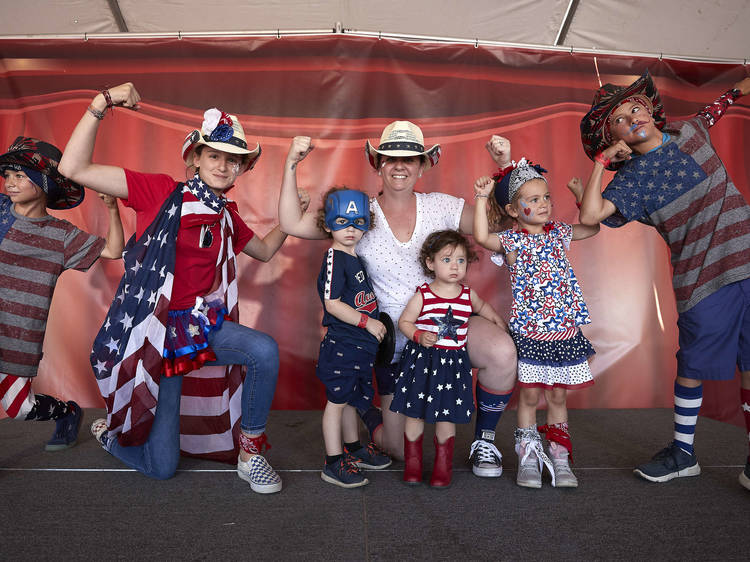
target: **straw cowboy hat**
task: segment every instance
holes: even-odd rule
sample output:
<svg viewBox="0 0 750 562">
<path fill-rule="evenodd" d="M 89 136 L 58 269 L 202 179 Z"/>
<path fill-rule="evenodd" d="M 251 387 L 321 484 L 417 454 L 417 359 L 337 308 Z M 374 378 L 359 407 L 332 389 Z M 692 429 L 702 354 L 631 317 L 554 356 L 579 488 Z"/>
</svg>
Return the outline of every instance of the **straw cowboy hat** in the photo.
<svg viewBox="0 0 750 562">
<path fill-rule="evenodd" d="M 609 128 L 609 118 L 612 112 L 623 103 L 630 101 L 639 103 L 647 109 L 653 118 L 657 129 L 662 130 L 666 123 L 666 115 L 658 92 L 648 71 L 645 72 L 640 78 L 628 86 L 619 86 L 608 83 L 601 87 L 596 93 L 590 110 L 582 120 L 580 125 L 581 135 L 584 151 L 592 161 L 596 154 L 612 143 Z M 607 168 L 614 171 L 621 166 L 624 162 L 613 162 Z"/>
<path fill-rule="evenodd" d="M 62 155 L 61 151 L 52 144 L 30 137 L 18 136 L 10 146 L 7 152 L 0 156 L 0 170 L 11 169 L 24 172 L 32 182 L 41 188 L 47 195 L 46 206 L 51 209 L 59 210 L 70 209 L 77 206 L 83 201 L 85 192 L 83 186 L 69 179 L 58 172 L 58 165 Z"/>
<path fill-rule="evenodd" d="M 391 123 L 384 129 L 377 149 L 367 140 L 365 149 L 369 162 L 376 170 L 378 155 L 396 157 L 426 156 L 425 163 L 425 170 L 437 164 L 441 153 L 440 145 L 436 145 L 425 151 L 423 134 L 419 127 L 408 121 L 396 121 Z"/>
<path fill-rule="evenodd" d="M 201 144 L 224 152 L 241 155 L 248 155 L 248 164 L 242 172 L 243 173 L 253 168 L 261 154 L 261 148 L 259 144 L 252 150 L 248 149 L 244 131 L 236 116 L 228 114 L 215 108 L 211 108 L 205 112 L 201 130 L 193 130 L 187 135 L 182 148 L 182 158 L 187 166 L 192 166 L 192 152 Z"/>
</svg>

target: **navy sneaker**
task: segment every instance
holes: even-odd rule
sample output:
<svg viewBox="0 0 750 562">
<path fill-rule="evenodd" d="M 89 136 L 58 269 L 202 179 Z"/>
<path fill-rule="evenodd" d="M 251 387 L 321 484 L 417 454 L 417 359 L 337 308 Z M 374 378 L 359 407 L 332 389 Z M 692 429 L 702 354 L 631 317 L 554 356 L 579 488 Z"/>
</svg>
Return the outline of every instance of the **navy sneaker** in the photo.
<svg viewBox="0 0 750 562">
<path fill-rule="evenodd" d="M 343 455 L 340 459 L 333 463 L 325 465 L 324 469 L 321 473 L 321 478 L 326 482 L 345 488 L 353 488 L 363 486 L 369 483 L 369 479 L 365 478 L 357 466 L 348 460 L 347 455 Z"/>
<path fill-rule="evenodd" d="M 698 476 L 701 472 L 696 455 L 688 453 L 672 442 L 670 445 L 655 455 L 650 462 L 640 465 L 634 470 L 634 474 L 653 482 L 666 482 L 679 477 Z"/>
<path fill-rule="evenodd" d="M 750 490 L 750 461 L 748 461 L 745 466 L 744 470 L 739 476 L 739 481 L 742 486 L 749 490 Z"/>
<path fill-rule="evenodd" d="M 366 447 L 364 446 L 353 452 L 344 447 L 344 453 L 350 457 L 350 462 L 352 462 L 361 468 L 377 470 L 386 468 L 392 464 L 391 458 L 377 446 L 374 442 L 370 441 Z"/>
<path fill-rule="evenodd" d="M 82 421 L 82 416 L 83 412 L 81 407 L 72 400 L 67 403 L 71 410 L 68 415 L 56 420 L 56 428 L 52 437 L 45 447 L 45 451 L 56 451 L 66 449 L 72 447 L 76 443 L 78 434 Z"/>
</svg>

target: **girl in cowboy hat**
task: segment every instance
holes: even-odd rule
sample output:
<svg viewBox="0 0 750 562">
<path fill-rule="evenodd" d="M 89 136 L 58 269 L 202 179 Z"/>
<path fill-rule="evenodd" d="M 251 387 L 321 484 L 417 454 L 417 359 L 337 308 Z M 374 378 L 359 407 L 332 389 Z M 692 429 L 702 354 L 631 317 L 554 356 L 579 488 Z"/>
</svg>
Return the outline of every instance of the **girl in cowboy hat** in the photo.
<svg viewBox="0 0 750 562">
<path fill-rule="evenodd" d="M 386 334 L 386 328 L 379 318 L 378 303 L 366 270 L 357 253 L 358 242 L 373 224 L 367 196 L 364 192 L 333 187 L 323 196 L 324 206 L 316 213 L 304 213 L 298 204 L 296 168 L 313 148 L 310 137 L 297 136 L 292 141 L 284 168 L 279 209 L 280 222 L 284 232 L 306 239 L 331 238 L 331 246 L 326 253 L 317 282 L 318 293 L 324 308 L 323 324 L 327 329 L 321 345 L 316 374 L 326 388 L 327 401 L 322 421 L 326 458 L 321 478 L 325 481 L 348 489 L 369 484 L 360 469 L 384 469 L 391 465 L 391 459 L 371 443 L 363 447 L 359 441 L 357 409 L 367 410 L 373 398 L 372 371 L 379 343 Z"/>
<path fill-rule="evenodd" d="M 518 379 L 520 388 L 516 449 L 519 459 L 516 483 L 522 487 L 541 488 L 543 467 L 550 471 L 553 487 L 577 487 L 577 480 L 570 468 L 568 459 L 572 452 L 566 403 L 567 390 L 594 384 L 587 360 L 594 350 L 579 328 L 590 322 L 588 311 L 579 285 L 566 255 L 571 240 L 585 239 L 598 233 L 599 227 L 567 224 L 551 220 L 552 205 L 544 169 L 523 159 L 499 171 L 493 178 L 483 177 L 477 180 L 474 187 L 477 204 L 475 209 L 474 236 L 477 243 L 494 252 L 493 261 L 499 265 L 507 263 L 511 276 L 513 298 L 510 327 L 518 355 Z M 536 410 L 542 389 L 548 405 L 546 425 L 537 429 Z M 583 190 L 579 180 L 575 177 L 567 186 L 579 199 Z M 490 235 L 489 220 L 496 225 L 511 223 L 511 227 Z M 540 433 L 546 433 L 551 459 L 544 453 Z"/>
<path fill-rule="evenodd" d="M 583 223 L 619 227 L 634 220 L 656 227 L 670 248 L 678 318 L 679 343 L 677 375 L 674 387 L 674 439 L 668 446 L 634 471 L 636 475 L 653 482 L 665 482 L 677 477 L 698 476 L 700 469 L 694 449 L 695 426 L 702 401 L 702 380 L 732 380 L 737 366 L 741 373 L 741 401 L 747 428 L 750 436 L 750 249 L 750 205 L 734 185 L 711 143 L 708 131 L 739 97 L 750 93 L 750 78 L 746 78 L 687 121 L 667 123 L 660 97 L 649 73 L 645 73 L 629 86 L 604 85 L 596 94 L 591 109 L 581 121 L 581 136 L 585 152 L 595 163 L 585 189 L 580 216 Z M 744 471 L 739 476 L 740 483 L 750 490 L 750 459 L 748 455 Z M 612 181 L 601 191 L 604 168 L 617 171 Z"/>
<path fill-rule="evenodd" d="M 239 440 L 238 475 L 260 494 L 280 491 L 281 479 L 261 454 L 268 443 L 264 432 L 278 373 L 278 347 L 270 336 L 238 324 L 235 254 L 241 252 L 267 262 L 280 247 L 286 237 L 277 227 L 262 239 L 247 226 L 226 194 L 240 175 L 253 167 L 261 153 L 260 146 L 248 147 L 243 129 L 236 117 L 214 108 L 205 112 L 202 127 L 189 133 L 180 152 L 192 175 L 184 184 L 165 175 L 145 174 L 91 162 L 96 134 L 105 112 L 115 105 L 137 110 L 140 95 L 129 82 L 96 95 L 70 137 L 60 167 L 73 178 L 98 191 L 120 197 L 137 212 L 136 234 L 129 243 L 126 255 L 126 274 L 92 352 L 92 364 L 108 408 L 108 420 L 97 420 L 91 428 L 106 450 L 140 472 L 155 478 L 171 478 L 177 467 L 180 451 L 224 459 L 236 452 Z M 183 426 L 194 431 L 180 439 L 180 397 L 190 391 L 192 400 L 183 402 Z M 229 366 L 218 376 L 192 372 L 206 365 Z M 208 383 L 221 386 L 215 399 L 201 402 L 199 398 L 211 392 Z M 239 416 L 230 406 L 241 403 L 241 422 L 235 422 Z M 240 365 L 247 369 L 243 380 Z M 195 427 L 203 418 L 206 426 Z"/>
<path fill-rule="evenodd" d="M 3 270 L 0 280 L 0 401 L 10 418 L 39 421 L 56 420 L 56 430 L 44 449 L 50 451 L 61 450 L 75 445 L 82 418 L 82 409 L 73 401 L 66 402 L 51 396 L 33 392 L 31 385 L 41 360 L 45 329 L 52 297 L 59 275 L 66 269 L 85 271 L 100 257 L 115 259 L 121 257 L 124 244 L 122 225 L 115 197 L 102 197 L 109 210 L 109 229 L 106 240 L 82 231 L 67 221 L 50 216 L 46 209 L 70 209 L 81 203 L 85 193 L 83 187 L 62 175 L 58 170 L 61 153 L 57 147 L 34 138 L 18 137 L 0 158 L 0 170 L 3 174 L 5 194 L 0 194 L 0 260 Z"/>
</svg>

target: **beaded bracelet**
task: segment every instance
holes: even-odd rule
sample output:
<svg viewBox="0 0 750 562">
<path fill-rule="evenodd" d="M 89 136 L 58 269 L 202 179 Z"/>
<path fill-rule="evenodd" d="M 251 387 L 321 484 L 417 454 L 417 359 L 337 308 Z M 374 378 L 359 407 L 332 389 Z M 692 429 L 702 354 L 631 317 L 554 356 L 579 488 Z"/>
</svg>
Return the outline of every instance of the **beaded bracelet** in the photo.
<svg viewBox="0 0 750 562">
<path fill-rule="evenodd" d="M 105 114 L 104 112 L 99 110 L 95 108 L 91 105 L 89 105 L 87 109 L 87 111 L 93 115 L 97 120 L 101 120 L 104 118 Z"/>
</svg>

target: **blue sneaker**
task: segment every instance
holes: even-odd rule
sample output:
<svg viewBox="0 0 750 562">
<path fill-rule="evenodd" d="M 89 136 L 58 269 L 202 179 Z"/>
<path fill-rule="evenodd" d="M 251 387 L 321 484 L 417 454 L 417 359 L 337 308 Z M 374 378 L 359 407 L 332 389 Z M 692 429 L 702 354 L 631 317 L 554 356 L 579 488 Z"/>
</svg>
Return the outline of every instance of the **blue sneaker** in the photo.
<svg viewBox="0 0 750 562">
<path fill-rule="evenodd" d="M 688 453 L 672 442 L 670 445 L 655 455 L 650 462 L 640 465 L 634 470 L 634 474 L 653 482 L 666 482 L 679 477 L 698 476 L 701 472 L 696 455 Z"/>
<path fill-rule="evenodd" d="M 56 451 L 66 449 L 72 447 L 76 443 L 78 434 L 82 421 L 82 415 L 83 411 L 79 405 L 73 401 L 70 401 L 66 404 L 71 408 L 71 412 L 67 415 L 56 420 L 56 428 L 52 437 L 45 447 L 45 451 Z"/>
<path fill-rule="evenodd" d="M 350 461 L 345 453 L 340 459 L 333 463 L 325 465 L 324 469 L 321 473 L 321 479 L 329 483 L 345 488 L 353 488 L 363 486 L 369 483 L 369 479 L 365 478 L 357 466 Z"/>
<path fill-rule="evenodd" d="M 386 468 L 392 464 L 391 458 L 378 447 L 374 442 L 370 441 L 367 446 L 364 446 L 355 451 L 350 451 L 344 446 L 344 453 L 349 456 L 350 461 L 360 468 L 377 470 Z"/>
<path fill-rule="evenodd" d="M 750 490 L 750 461 L 748 461 L 745 466 L 744 470 L 739 476 L 739 481 L 742 486 L 749 490 Z"/>
</svg>

